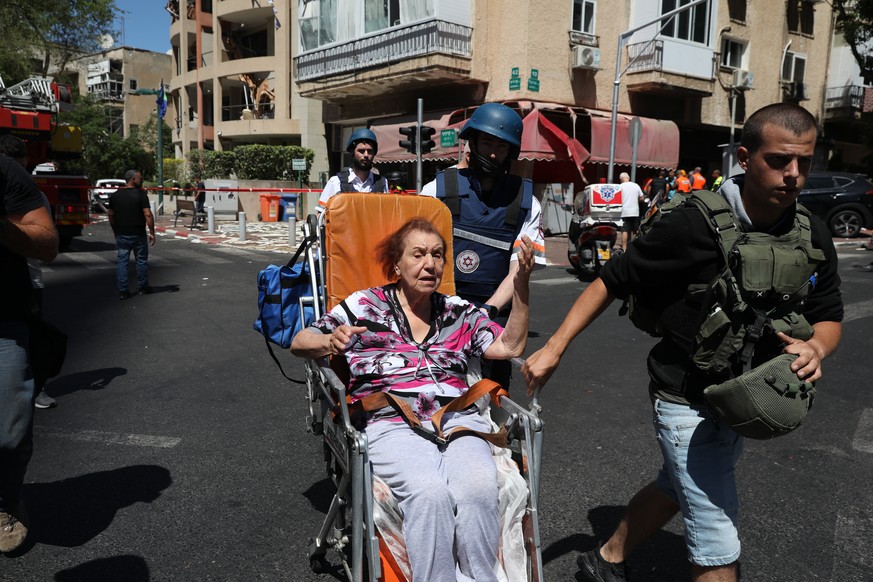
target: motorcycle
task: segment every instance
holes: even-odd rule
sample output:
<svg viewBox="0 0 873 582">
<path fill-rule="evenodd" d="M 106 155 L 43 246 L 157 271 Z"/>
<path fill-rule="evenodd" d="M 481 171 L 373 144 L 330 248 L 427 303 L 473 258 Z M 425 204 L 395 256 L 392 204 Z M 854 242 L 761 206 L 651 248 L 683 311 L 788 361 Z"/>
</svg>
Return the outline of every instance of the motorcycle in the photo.
<svg viewBox="0 0 873 582">
<path fill-rule="evenodd" d="M 616 184 L 593 184 L 586 187 L 574 200 L 573 215 L 569 229 L 568 260 L 579 276 L 595 276 L 602 266 L 614 255 L 613 249 L 620 234 L 622 204 L 620 187 Z"/>
</svg>

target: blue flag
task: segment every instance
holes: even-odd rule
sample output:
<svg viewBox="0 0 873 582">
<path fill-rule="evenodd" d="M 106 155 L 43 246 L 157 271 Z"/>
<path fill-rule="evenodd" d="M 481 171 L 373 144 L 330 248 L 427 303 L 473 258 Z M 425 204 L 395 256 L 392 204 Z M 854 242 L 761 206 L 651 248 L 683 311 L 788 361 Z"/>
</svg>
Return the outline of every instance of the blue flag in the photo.
<svg viewBox="0 0 873 582">
<path fill-rule="evenodd" d="M 156 102 L 158 109 L 158 114 L 161 120 L 163 119 L 166 113 L 167 107 L 167 98 L 164 87 L 163 80 L 161 80 L 161 84 L 159 92 L 157 96 Z"/>
</svg>

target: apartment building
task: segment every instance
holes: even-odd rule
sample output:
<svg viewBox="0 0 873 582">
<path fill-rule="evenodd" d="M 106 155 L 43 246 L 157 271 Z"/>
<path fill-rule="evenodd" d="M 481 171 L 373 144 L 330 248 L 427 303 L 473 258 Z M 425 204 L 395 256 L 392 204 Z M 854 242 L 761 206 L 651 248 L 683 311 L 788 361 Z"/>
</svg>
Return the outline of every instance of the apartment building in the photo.
<svg viewBox="0 0 873 582">
<path fill-rule="evenodd" d="M 637 167 L 703 167 L 707 172 L 727 165 L 726 146 L 737 135 L 746 115 L 768 103 L 787 101 L 801 104 L 823 122 L 827 71 L 833 25 L 830 4 L 814 0 L 709 0 L 700 4 L 692 0 L 529 0 L 511 3 L 499 0 L 297 0 L 296 83 L 302 96 L 324 101 L 331 168 L 345 164 L 342 148 L 351 129 L 370 125 L 380 137 L 379 161 L 401 163 L 412 158 L 396 146 L 397 128 L 413 120 L 418 97 L 424 99 L 425 119 L 439 131 L 459 128 L 480 103 L 491 101 L 507 102 L 525 117 L 525 138 L 518 170 L 541 182 L 565 181 L 579 167 L 589 182 L 606 177 L 610 155 L 614 81 L 619 73 L 614 161 L 615 174 L 630 167 L 632 160 L 631 138 L 638 137 Z M 445 147 L 438 147 L 429 157 L 441 164 L 458 156 L 447 131 Z M 659 17 L 690 4 L 696 4 L 665 22 Z"/>
<path fill-rule="evenodd" d="M 294 24 L 296 6 L 286 0 L 186 0 L 170 0 L 166 5 L 173 18 L 170 30 L 173 66 L 170 95 L 177 109 L 173 137 L 177 157 L 184 157 L 192 149 L 225 150 L 244 144 L 298 145 L 313 149 L 317 155 L 310 175 L 317 176 L 328 169 L 321 102 L 301 97 L 292 78 L 292 55 L 296 52 L 297 28 Z"/>
<path fill-rule="evenodd" d="M 130 136 L 132 130 L 145 124 L 151 116 L 156 114 L 156 99 L 154 95 L 137 95 L 130 92 L 141 89 L 159 90 L 161 80 L 168 81 L 172 71 L 172 61 L 169 55 L 132 47 L 122 46 L 75 58 L 66 65 L 65 77 L 77 86 L 80 94 L 89 95 L 104 105 L 109 121 L 111 131 L 123 137 Z M 175 119 L 175 109 L 169 104 L 165 120 Z"/>
</svg>

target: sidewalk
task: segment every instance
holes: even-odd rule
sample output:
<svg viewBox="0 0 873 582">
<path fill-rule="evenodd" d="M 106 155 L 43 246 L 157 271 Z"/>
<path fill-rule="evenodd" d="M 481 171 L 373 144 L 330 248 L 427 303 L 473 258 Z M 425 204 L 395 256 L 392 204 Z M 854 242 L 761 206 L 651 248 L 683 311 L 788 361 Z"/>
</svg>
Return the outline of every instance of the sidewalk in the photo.
<svg viewBox="0 0 873 582">
<path fill-rule="evenodd" d="M 239 240 L 239 224 L 234 221 L 215 221 L 215 234 L 209 234 L 205 224 L 189 229 L 190 217 L 181 217 L 174 228 L 174 217 L 171 212 L 156 216 L 156 232 L 164 236 L 187 239 L 193 243 L 216 244 L 272 251 L 279 253 L 293 253 L 297 245 L 302 239 L 302 224 L 299 220 L 296 225 L 295 240 L 293 244 L 289 244 L 289 222 L 268 222 L 246 221 L 246 241 Z M 568 240 L 566 235 L 546 236 L 546 258 L 549 266 L 569 266 L 567 255 Z M 92 215 L 92 222 L 101 222 L 106 220 L 105 215 Z"/>
</svg>

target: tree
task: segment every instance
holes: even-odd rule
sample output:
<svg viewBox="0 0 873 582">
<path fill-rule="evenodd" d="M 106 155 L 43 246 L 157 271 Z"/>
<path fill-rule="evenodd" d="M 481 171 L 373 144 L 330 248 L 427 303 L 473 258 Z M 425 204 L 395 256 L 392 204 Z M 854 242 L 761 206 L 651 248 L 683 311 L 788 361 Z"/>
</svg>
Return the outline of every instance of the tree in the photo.
<svg viewBox="0 0 873 582">
<path fill-rule="evenodd" d="M 836 22 L 837 30 L 842 33 L 853 55 L 861 70 L 861 74 L 867 82 L 873 82 L 873 0 L 833 0 L 833 9 L 836 15 Z"/>
<path fill-rule="evenodd" d="M 0 73 L 10 80 L 20 81 L 36 71 L 46 77 L 53 64 L 56 70 L 63 70 L 69 61 L 78 54 L 94 52 L 100 48 L 101 36 L 116 34 L 112 26 L 119 11 L 114 0 L 4 0 L 0 18 L 0 32 L 3 36 L 4 48 L 0 57 Z"/>
</svg>

